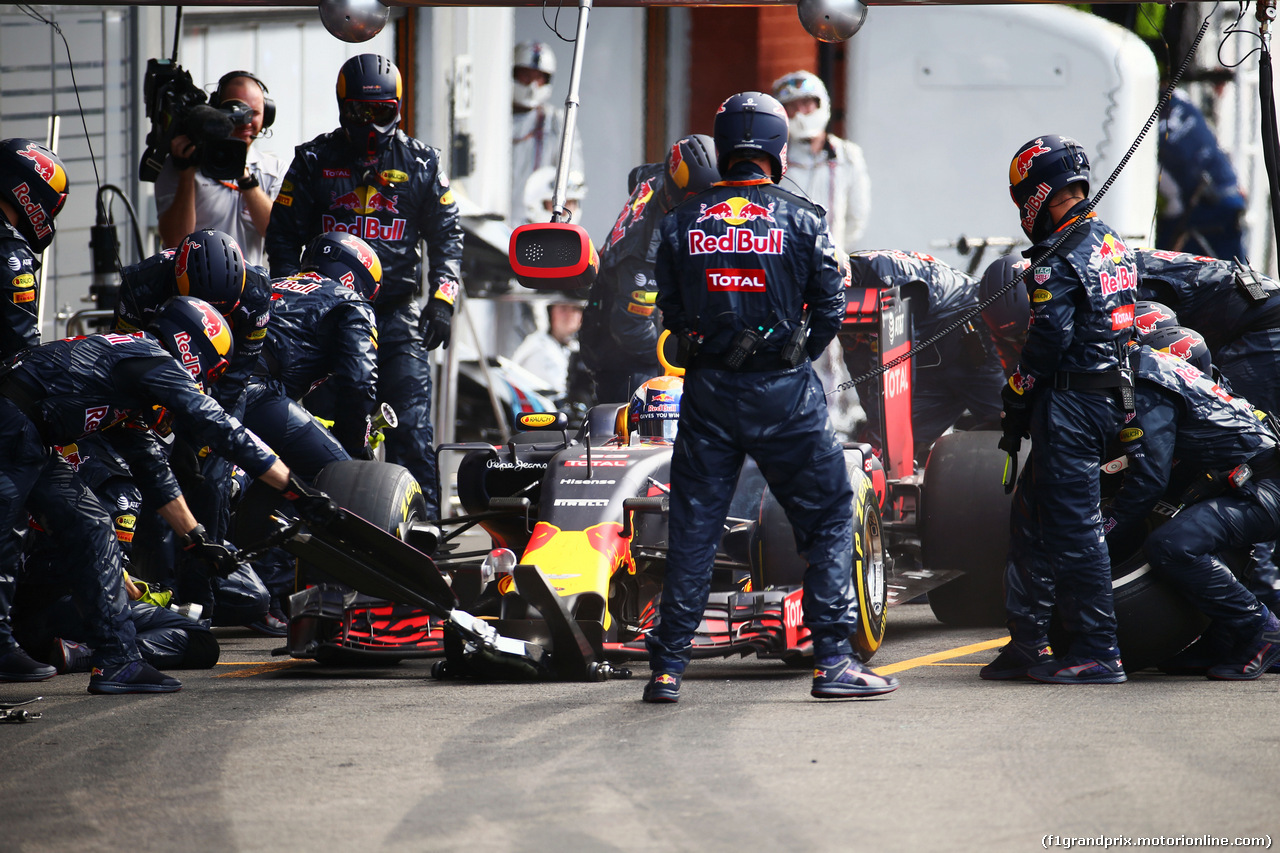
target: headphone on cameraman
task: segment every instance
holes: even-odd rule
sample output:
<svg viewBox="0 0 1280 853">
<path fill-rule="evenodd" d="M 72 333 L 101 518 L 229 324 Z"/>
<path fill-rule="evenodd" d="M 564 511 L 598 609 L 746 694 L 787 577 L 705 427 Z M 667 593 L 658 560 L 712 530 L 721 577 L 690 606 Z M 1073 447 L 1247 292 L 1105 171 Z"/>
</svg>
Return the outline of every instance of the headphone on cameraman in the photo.
<svg viewBox="0 0 1280 853">
<path fill-rule="evenodd" d="M 274 121 L 276 114 L 276 108 L 274 102 L 268 95 L 268 90 L 265 84 L 253 73 L 245 70 L 234 70 L 223 75 L 219 80 L 211 99 L 212 106 L 219 107 L 223 102 L 223 90 L 228 83 L 238 78 L 247 78 L 253 80 L 260 88 L 263 94 L 263 121 L 262 126 L 264 131 L 270 127 Z"/>
</svg>

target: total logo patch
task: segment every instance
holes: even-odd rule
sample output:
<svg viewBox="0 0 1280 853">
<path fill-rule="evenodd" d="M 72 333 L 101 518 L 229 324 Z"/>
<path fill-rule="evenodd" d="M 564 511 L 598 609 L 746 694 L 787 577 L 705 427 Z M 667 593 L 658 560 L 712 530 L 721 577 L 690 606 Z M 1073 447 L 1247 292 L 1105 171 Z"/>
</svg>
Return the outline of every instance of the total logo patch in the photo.
<svg viewBox="0 0 1280 853">
<path fill-rule="evenodd" d="M 766 278 L 765 271 L 760 269 L 708 269 L 705 274 L 708 292 L 755 292 L 762 293 L 766 291 Z"/>
</svg>

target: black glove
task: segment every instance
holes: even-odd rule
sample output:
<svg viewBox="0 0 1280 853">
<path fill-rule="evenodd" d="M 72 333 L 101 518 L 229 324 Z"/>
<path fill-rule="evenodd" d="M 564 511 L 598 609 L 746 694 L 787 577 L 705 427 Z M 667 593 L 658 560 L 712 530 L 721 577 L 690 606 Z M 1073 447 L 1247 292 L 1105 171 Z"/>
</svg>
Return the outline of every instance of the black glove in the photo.
<svg viewBox="0 0 1280 853">
<path fill-rule="evenodd" d="M 185 553 L 190 558 L 204 561 L 209 564 L 214 575 L 225 578 L 234 573 L 240 564 L 233 546 L 226 543 L 211 541 L 206 538 L 206 531 L 202 524 L 198 523 L 193 529 L 179 538 Z"/>
<path fill-rule="evenodd" d="M 1001 418 L 1001 429 L 1004 436 L 1001 447 L 1008 450 L 1004 442 L 1011 443 L 1015 452 L 1022 437 L 1029 437 L 1029 428 L 1031 417 L 1031 401 L 1026 393 L 1016 392 L 1010 383 L 1006 383 L 1001 392 L 1003 407 Z"/>
<path fill-rule="evenodd" d="M 441 347 L 448 347 L 451 335 L 451 322 L 453 311 L 453 306 L 443 300 L 432 298 L 422 312 L 419 324 L 420 331 L 423 337 L 423 345 L 425 349 L 431 350 Z"/>
<path fill-rule="evenodd" d="M 307 486 L 300 482 L 295 475 L 291 474 L 287 487 L 280 493 L 291 503 L 303 520 L 311 524 L 320 525 L 326 524 L 336 517 L 338 508 L 329 496 L 321 491 Z"/>
</svg>

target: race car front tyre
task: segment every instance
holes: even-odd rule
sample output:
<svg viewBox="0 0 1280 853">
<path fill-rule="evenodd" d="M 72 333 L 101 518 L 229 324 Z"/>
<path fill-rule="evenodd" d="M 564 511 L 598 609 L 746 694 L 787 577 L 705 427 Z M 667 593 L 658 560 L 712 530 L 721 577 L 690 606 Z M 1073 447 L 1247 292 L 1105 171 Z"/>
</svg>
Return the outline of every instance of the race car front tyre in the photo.
<svg viewBox="0 0 1280 853">
<path fill-rule="evenodd" d="M 881 532 L 881 520 L 876 496 L 869 477 L 861 476 L 855 488 L 853 559 L 853 579 L 858 596 L 859 610 L 858 624 L 855 634 L 851 639 L 855 650 L 864 662 L 869 661 L 883 642 L 887 623 L 887 588 L 884 559 L 884 548 Z"/>
</svg>

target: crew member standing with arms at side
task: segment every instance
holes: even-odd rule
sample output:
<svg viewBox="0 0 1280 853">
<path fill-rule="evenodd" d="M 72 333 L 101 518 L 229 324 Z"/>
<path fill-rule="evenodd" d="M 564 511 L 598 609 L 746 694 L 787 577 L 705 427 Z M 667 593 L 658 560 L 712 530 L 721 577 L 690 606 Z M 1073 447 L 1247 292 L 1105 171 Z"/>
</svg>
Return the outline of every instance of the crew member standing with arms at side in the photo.
<svg viewBox="0 0 1280 853">
<path fill-rule="evenodd" d="M 679 426 L 672 459 L 669 555 L 658 623 L 647 637 L 652 674 L 642 696 L 646 702 L 676 702 L 695 632 L 707 603 L 713 560 L 740 468 L 747 454 L 755 460 L 792 523 L 800 553 L 808 560 L 803 593 L 804 621 L 814 640 L 815 670 L 811 694 L 817 698 L 870 697 L 897 689 L 897 680 L 874 675 L 853 653 L 850 637 L 857 624 L 857 596 L 852 577 L 852 493 L 841 447 L 830 425 L 823 390 L 809 362 L 833 339 L 844 317 L 847 271 L 831 242 L 820 211 L 813 204 L 775 187 L 786 169 L 787 120 L 783 106 L 769 95 L 748 91 L 725 100 L 715 117 L 714 132 L 721 182 L 678 206 L 662 220 L 655 273 L 665 327 L 698 347 L 688 361 Z M 806 305 L 810 313 L 808 341 L 800 332 Z"/>
<path fill-rule="evenodd" d="M 1034 265 L 1030 279 L 1032 320 L 1017 368 L 1003 389 L 1002 447 L 1014 454 L 1021 439 L 1029 433 L 1033 448 L 1014 494 L 1011 542 L 1005 577 L 1006 605 L 1011 641 L 979 674 L 988 681 L 1029 677 L 1042 682 L 1065 684 L 1121 683 L 1127 680 L 1116 641 L 1109 555 L 1101 527 L 1099 470 L 1109 440 L 1119 432 L 1126 411 L 1133 411 L 1133 383 L 1122 362 L 1125 345 L 1132 336 L 1137 275 L 1133 252 L 1093 213 L 1084 214 L 1089 190 L 1089 161 L 1083 149 L 1074 139 L 1048 134 L 1021 146 L 1010 166 L 1010 193 L 1019 210 L 1022 228 L 1035 245 L 1024 253 Z M 1047 635 L 1050 612 L 1055 605 L 1073 639 L 1069 649 L 1050 650 Z M 1059 233 L 1083 218 L 1084 222 L 1052 253 L 1042 258 Z"/>
<path fill-rule="evenodd" d="M 378 399 L 393 406 L 400 425 L 386 436 L 387 460 L 407 467 L 421 485 L 432 517 L 438 516 L 439 502 L 433 430 L 430 419 L 431 389 L 429 350 L 449 344 L 454 301 L 459 287 L 463 236 L 456 204 L 437 151 L 398 129 L 403 85 L 400 71 L 389 59 L 371 53 L 350 58 L 340 69 L 337 88 L 341 128 L 299 146 L 274 207 L 265 243 L 274 279 L 299 273 L 301 248 L 321 232 L 342 231 L 356 234 L 368 243 L 382 263 L 383 279 L 375 310 L 378 333 Z M 423 290 L 419 240 L 428 242 L 427 301 L 421 308 L 416 298 Z"/>
</svg>

